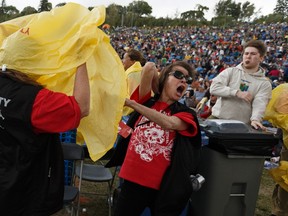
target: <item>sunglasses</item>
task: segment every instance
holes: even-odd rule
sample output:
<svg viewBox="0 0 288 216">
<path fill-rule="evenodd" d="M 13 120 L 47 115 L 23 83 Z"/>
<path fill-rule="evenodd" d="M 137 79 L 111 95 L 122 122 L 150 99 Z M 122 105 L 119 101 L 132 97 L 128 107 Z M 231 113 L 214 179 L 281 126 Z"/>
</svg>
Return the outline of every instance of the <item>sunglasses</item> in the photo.
<svg viewBox="0 0 288 216">
<path fill-rule="evenodd" d="M 193 79 L 191 79 L 193 78 L 187 75 L 185 76 L 181 71 L 177 71 L 177 70 L 175 71 L 170 73 L 170 75 L 172 75 L 176 78 L 180 80 L 184 78 L 185 78 L 187 84 L 191 84 Z"/>
</svg>

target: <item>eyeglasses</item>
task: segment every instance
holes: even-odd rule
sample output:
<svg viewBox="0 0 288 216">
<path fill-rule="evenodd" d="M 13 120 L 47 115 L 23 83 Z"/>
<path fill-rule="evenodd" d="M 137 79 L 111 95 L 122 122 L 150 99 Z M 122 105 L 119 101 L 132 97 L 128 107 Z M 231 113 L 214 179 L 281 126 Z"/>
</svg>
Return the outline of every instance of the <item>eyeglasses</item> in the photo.
<svg viewBox="0 0 288 216">
<path fill-rule="evenodd" d="M 184 78 L 185 78 L 187 84 L 191 84 L 193 79 L 188 75 L 185 76 L 181 71 L 177 71 L 177 70 L 175 71 L 170 73 L 170 75 L 172 75 L 176 78 L 180 80 Z"/>
</svg>

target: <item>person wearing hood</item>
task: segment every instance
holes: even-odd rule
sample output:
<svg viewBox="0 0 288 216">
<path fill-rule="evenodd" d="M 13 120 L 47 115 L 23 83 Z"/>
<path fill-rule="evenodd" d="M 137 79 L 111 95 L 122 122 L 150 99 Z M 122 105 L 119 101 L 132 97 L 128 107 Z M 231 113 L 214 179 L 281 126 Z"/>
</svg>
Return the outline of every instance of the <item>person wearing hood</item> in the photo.
<svg viewBox="0 0 288 216">
<path fill-rule="evenodd" d="M 261 40 L 251 40 L 244 45 L 243 54 L 243 59 L 241 63 L 235 67 L 231 67 L 226 69 L 213 79 L 210 89 L 210 93 L 218 97 L 216 104 L 212 107 L 212 114 L 211 118 L 238 120 L 250 125 L 256 129 L 265 129 L 261 122 L 267 105 L 271 97 L 272 87 L 271 83 L 267 77 L 266 78 L 264 69 L 260 67 L 260 64 L 263 60 L 266 53 L 266 46 Z"/>
</svg>

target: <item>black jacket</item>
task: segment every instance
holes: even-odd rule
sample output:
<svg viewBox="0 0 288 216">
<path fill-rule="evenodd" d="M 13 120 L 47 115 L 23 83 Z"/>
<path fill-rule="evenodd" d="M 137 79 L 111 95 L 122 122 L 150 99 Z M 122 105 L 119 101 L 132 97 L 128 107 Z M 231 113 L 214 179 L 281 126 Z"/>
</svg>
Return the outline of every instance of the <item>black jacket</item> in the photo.
<svg viewBox="0 0 288 216">
<path fill-rule="evenodd" d="M 190 179 L 191 174 L 196 174 L 198 165 L 200 159 L 201 139 L 201 133 L 200 128 L 196 114 L 194 111 L 181 103 L 176 102 L 170 105 L 171 115 L 180 112 L 188 112 L 192 114 L 199 130 L 195 137 L 186 137 L 177 133 L 174 142 L 171 158 L 171 163 L 164 175 L 161 184 L 159 194 L 157 200 L 155 212 L 157 216 L 161 215 L 166 216 L 173 215 L 178 216 L 182 212 L 188 201 L 192 193 L 192 185 Z M 106 167 L 121 166 L 124 160 L 131 135 L 126 138 L 120 137 L 118 140 L 114 154 L 110 160 L 106 165 Z M 127 123 L 132 129 L 140 115 L 140 114 L 134 111 L 131 115 Z M 155 103 L 155 99 L 153 98 L 144 104 L 145 106 L 150 107 Z"/>
<path fill-rule="evenodd" d="M 59 134 L 35 134 L 32 129 L 31 118 L 32 109 L 35 98 L 41 88 L 34 86 L 21 83 L 14 81 L 2 74 L 0 76 L 0 110 L 1 112 L 0 121 L 0 195 L 1 215 L 7 215 L 42 216 L 51 215 L 62 208 L 64 188 L 64 167 L 62 149 L 60 143 Z"/>
</svg>

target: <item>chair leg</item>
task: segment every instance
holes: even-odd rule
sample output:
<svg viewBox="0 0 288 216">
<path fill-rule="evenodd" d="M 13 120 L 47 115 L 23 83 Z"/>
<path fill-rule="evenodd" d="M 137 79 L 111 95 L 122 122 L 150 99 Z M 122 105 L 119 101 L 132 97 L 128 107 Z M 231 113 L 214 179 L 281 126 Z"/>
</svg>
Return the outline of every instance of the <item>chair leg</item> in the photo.
<svg viewBox="0 0 288 216">
<path fill-rule="evenodd" d="M 67 205 L 66 204 L 62 207 L 65 209 L 65 216 L 67 214 L 68 216 L 68 214 L 72 216 L 73 215 L 72 211 L 73 213 L 73 206 L 71 204 Z"/>
<path fill-rule="evenodd" d="M 108 182 L 108 201 L 109 215 L 110 216 L 112 215 L 112 196 L 111 192 L 112 194 L 113 180 L 110 180 L 112 181 Z"/>
<path fill-rule="evenodd" d="M 80 192 L 79 192 L 77 201 L 77 205 L 76 216 L 79 216 L 80 214 Z"/>
<path fill-rule="evenodd" d="M 73 216 L 78 216 L 79 215 L 78 211 L 79 211 L 77 207 L 76 208 L 74 204 L 72 204 L 71 209 L 70 215 Z"/>
</svg>

